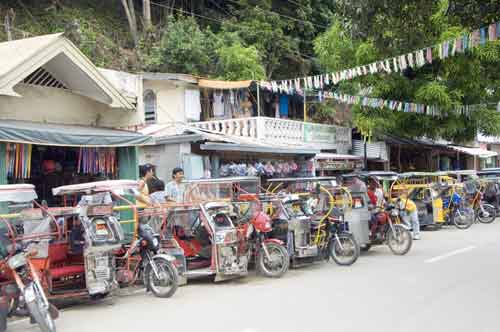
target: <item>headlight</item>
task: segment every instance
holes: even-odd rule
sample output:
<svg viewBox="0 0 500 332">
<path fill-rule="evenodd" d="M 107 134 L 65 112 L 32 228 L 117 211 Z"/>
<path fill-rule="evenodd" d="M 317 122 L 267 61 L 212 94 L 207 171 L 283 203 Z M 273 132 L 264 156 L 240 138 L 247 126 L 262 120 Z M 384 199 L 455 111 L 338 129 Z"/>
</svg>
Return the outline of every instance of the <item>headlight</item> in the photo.
<svg viewBox="0 0 500 332">
<path fill-rule="evenodd" d="M 153 245 L 155 248 L 159 246 L 159 242 L 158 238 L 154 237 L 153 240 Z"/>
<path fill-rule="evenodd" d="M 391 212 L 391 216 L 398 216 L 399 215 L 399 211 L 397 209 L 393 209 Z"/>
</svg>

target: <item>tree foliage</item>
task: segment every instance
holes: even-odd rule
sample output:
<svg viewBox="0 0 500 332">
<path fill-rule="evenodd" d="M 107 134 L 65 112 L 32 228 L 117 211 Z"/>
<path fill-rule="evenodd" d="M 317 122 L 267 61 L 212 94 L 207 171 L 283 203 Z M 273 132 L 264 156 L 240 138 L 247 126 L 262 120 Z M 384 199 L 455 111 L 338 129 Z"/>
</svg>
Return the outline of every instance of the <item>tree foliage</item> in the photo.
<svg viewBox="0 0 500 332">
<path fill-rule="evenodd" d="M 386 99 L 413 102 L 439 106 L 445 115 L 437 117 L 361 107 L 354 107 L 354 122 L 363 135 L 373 136 L 382 133 L 389 133 L 405 137 L 420 137 L 443 138 L 459 142 L 469 141 L 475 138 L 477 130 L 489 135 L 500 135 L 500 114 L 486 108 L 478 109 L 469 117 L 454 111 L 458 105 L 486 104 L 491 103 L 493 108 L 499 99 L 500 73 L 493 68 L 500 65 L 500 42 L 496 41 L 466 53 L 443 60 L 438 60 L 435 53 L 433 63 L 418 69 L 408 69 L 403 73 L 379 74 L 356 79 L 350 82 L 344 82 L 335 87 L 336 90 L 351 94 L 358 94 L 369 90 L 372 96 Z M 417 2 L 406 0 L 395 2 L 376 0 L 367 2 L 359 0 L 349 1 L 337 1 L 337 10 L 335 21 L 329 29 L 315 40 L 315 50 L 323 70 L 332 71 L 346 69 L 356 65 L 362 65 L 419 49 L 458 36 L 469 28 L 448 0 L 435 1 L 427 0 Z M 476 28 L 500 19 L 500 10 L 495 15 L 491 15 L 478 21 Z"/>
</svg>

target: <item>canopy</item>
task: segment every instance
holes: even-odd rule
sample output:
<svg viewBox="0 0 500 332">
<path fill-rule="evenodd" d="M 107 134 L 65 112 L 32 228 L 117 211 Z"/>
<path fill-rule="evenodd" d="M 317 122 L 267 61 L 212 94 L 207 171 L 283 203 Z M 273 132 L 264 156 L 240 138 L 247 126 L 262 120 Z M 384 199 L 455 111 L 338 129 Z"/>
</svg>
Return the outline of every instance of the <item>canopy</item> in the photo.
<svg viewBox="0 0 500 332">
<path fill-rule="evenodd" d="M 60 146 L 82 146 L 105 147 L 134 146 L 138 146 L 145 145 L 152 142 L 152 137 L 144 135 L 134 132 L 103 128 L 53 124 L 42 124 L 33 122 L 9 120 L 0 122 L 0 141 L 19 143 Z"/>
<path fill-rule="evenodd" d="M 320 154 L 316 154 L 315 159 L 318 160 L 329 160 L 327 159 L 336 160 L 361 160 L 361 156 L 343 154 L 325 153 L 318 153 Z"/>
<path fill-rule="evenodd" d="M 459 152 L 467 154 L 472 156 L 476 156 L 480 158 L 487 158 L 494 157 L 498 155 L 498 153 L 496 152 L 485 150 L 481 148 L 474 148 L 458 146 L 448 146 L 452 149 Z"/>
<path fill-rule="evenodd" d="M 29 202 L 35 199 L 37 199 L 37 195 L 35 191 L 35 187 L 30 184 L 16 184 L 12 185 L 0 185 L 0 202 L 5 202 L 24 203 Z"/>
<path fill-rule="evenodd" d="M 199 79 L 198 82 L 198 86 L 202 88 L 223 89 L 238 89 L 251 87 L 250 86 L 253 81 L 252 80 L 240 81 L 223 81 L 213 80 L 203 79 Z"/>
<path fill-rule="evenodd" d="M 78 184 L 73 185 L 69 185 L 57 187 L 52 189 L 53 195 L 61 195 L 79 193 L 95 192 L 126 191 L 132 191 L 138 189 L 138 181 L 130 180 L 111 180 L 107 181 L 101 181 Z"/>
</svg>

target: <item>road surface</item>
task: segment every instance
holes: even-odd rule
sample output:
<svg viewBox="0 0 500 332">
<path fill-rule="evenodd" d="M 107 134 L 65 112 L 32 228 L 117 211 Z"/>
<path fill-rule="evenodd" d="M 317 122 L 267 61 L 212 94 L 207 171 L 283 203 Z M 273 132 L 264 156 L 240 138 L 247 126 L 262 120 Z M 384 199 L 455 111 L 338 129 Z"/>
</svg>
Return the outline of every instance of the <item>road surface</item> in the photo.
<svg viewBox="0 0 500 332">
<path fill-rule="evenodd" d="M 500 331 L 500 219 L 490 225 L 475 224 L 468 230 L 463 231 L 452 228 L 423 233 L 422 240 L 414 242 L 414 246 L 408 255 L 401 257 L 392 255 L 387 247 L 376 247 L 364 254 L 352 267 L 340 267 L 330 262 L 289 271 L 282 279 L 267 279 L 253 275 L 246 278 L 217 284 L 206 281 L 197 281 L 179 289 L 172 299 L 158 299 L 143 291 L 117 298 L 114 304 L 104 303 L 79 305 L 64 309 L 56 323 L 59 332 L 144 332 L 148 331 L 258 332 L 361 331 L 410 332 L 414 331 L 495 332 Z M 25 319 L 11 323 L 8 331 L 15 332 L 38 331 L 37 326 L 31 326 Z"/>
</svg>

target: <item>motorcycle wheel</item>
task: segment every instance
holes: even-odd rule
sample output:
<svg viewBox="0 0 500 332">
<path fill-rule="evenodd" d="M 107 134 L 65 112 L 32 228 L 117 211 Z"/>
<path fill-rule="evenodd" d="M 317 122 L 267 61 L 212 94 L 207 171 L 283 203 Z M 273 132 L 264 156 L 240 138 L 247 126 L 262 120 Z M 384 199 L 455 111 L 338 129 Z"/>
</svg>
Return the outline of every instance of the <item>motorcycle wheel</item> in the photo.
<svg viewBox="0 0 500 332">
<path fill-rule="evenodd" d="M 56 332 L 56 327 L 53 319 L 50 314 L 49 309 L 45 307 L 40 297 L 36 296 L 35 300 L 26 303 L 29 312 L 33 320 L 37 323 L 39 327 L 42 332 Z M 36 290 L 34 294 L 37 294 L 44 291 L 42 290 Z M 34 282 L 31 287 L 37 287 Z"/>
<path fill-rule="evenodd" d="M 153 262 L 156 266 L 158 270 L 160 275 L 162 276 L 161 281 L 157 279 L 153 270 L 150 263 L 147 266 L 145 272 L 145 280 L 147 284 L 146 286 L 149 288 L 156 297 L 164 298 L 168 298 L 172 296 L 176 291 L 178 287 L 178 274 L 177 270 L 171 262 L 166 259 L 162 257 L 155 257 Z"/>
<path fill-rule="evenodd" d="M 331 258 L 335 261 L 335 263 L 341 266 L 347 266 L 351 265 L 356 262 L 360 254 L 360 250 L 358 244 L 352 235 L 347 233 L 338 233 L 338 239 L 334 236 L 330 239 L 329 248 L 329 254 Z"/>
<path fill-rule="evenodd" d="M 290 262 L 290 258 L 288 252 L 284 246 L 274 243 L 267 243 L 261 245 L 266 245 L 267 250 L 271 259 L 270 261 L 262 249 L 258 256 L 258 263 L 259 269 L 265 277 L 274 278 L 278 278 L 284 275 L 288 271 Z"/>
<path fill-rule="evenodd" d="M 482 204 L 482 206 L 483 210 L 488 214 L 486 215 L 483 213 L 481 208 L 477 209 L 476 214 L 476 218 L 479 222 L 487 224 L 492 223 L 496 218 L 497 214 L 496 210 L 494 206 L 490 204 Z"/>
<path fill-rule="evenodd" d="M 402 225 L 398 224 L 393 225 L 394 232 L 389 228 L 386 234 L 386 241 L 389 247 L 393 254 L 398 255 L 404 255 L 408 253 L 411 248 L 412 244 L 412 237 L 411 232 Z"/>
<path fill-rule="evenodd" d="M 453 211 L 452 216 L 452 221 L 455 226 L 459 229 L 463 230 L 467 229 L 471 227 L 475 219 L 474 212 L 472 209 L 462 209 Z"/>
<path fill-rule="evenodd" d="M 366 244 L 360 247 L 360 250 L 364 252 L 367 252 L 371 249 L 372 245 L 368 243 L 369 244 Z"/>
</svg>

